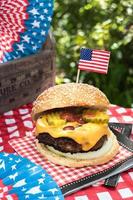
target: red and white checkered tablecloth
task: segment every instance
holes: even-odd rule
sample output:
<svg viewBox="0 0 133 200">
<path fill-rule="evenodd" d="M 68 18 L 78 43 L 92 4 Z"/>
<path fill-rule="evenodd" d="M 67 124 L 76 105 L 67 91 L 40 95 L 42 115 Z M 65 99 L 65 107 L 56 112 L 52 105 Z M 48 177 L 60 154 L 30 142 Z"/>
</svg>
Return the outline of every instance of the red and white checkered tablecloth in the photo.
<svg viewBox="0 0 133 200">
<path fill-rule="evenodd" d="M 8 141 L 14 138 L 17 138 L 25 136 L 31 136 L 31 132 L 34 128 L 33 122 L 32 122 L 30 113 L 32 108 L 32 104 L 28 104 L 19 108 L 5 113 L 1 116 L 0 117 L 0 151 L 13 152 L 14 152 L 13 148 L 8 144 Z M 98 184 L 79 191 L 65 198 L 67 200 L 119 200 L 123 199 L 128 200 L 133 200 L 133 170 L 131 169 L 127 171 L 129 172 L 122 173 L 120 177 L 118 185 L 115 189 L 111 189 Z M 110 116 L 110 120 L 111 122 L 132 123 L 133 125 L 133 109 L 126 109 L 118 106 L 112 105 L 109 111 Z M 63 183 L 59 183 L 60 186 Z"/>
<path fill-rule="evenodd" d="M 18 154 L 29 159 L 37 164 L 41 165 L 53 178 L 57 183 L 60 187 L 66 184 L 70 184 L 72 182 L 76 182 L 83 178 L 85 178 L 88 176 L 93 176 L 93 174 L 97 173 L 97 174 L 101 172 L 107 170 L 105 169 L 111 168 L 116 164 L 121 161 L 133 155 L 131 152 L 121 146 L 119 150 L 119 152 L 115 157 L 114 159 L 107 163 L 102 165 L 90 167 L 78 168 L 70 168 L 59 165 L 54 164 L 50 162 L 46 159 L 37 151 L 35 143 L 35 137 L 33 136 L 29 136 L 31 137 L 24 137 L 16 139 L 17 138 L 10 140 L 10 144 L 15 150 Z"/>
</svg>

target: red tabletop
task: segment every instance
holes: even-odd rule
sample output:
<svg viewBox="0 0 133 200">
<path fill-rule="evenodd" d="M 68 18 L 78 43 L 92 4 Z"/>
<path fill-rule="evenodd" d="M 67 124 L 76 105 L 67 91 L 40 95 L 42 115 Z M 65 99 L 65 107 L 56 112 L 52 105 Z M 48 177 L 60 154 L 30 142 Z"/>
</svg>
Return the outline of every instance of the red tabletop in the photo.
<svg viewBox="0 0 133 200">
<path fill-rule="evenodd" d="M 30 113 L 32 108 L 32 104 L 28 104 L 16 109 L 12 110 L 8 112 L 7 112 L 0 116 L 0 151 L 5 151 L 11 153 L 15 152 L 11 146 L 10 146 L 8 142 L 10 139 L 31 135 L 31 132 L 34 128 Z M 133 200 L 133 170 L 131 169 L 126 172 L 122 173 L 120 177 L 119 182 L 116 188 L 108 188 L 103 185 L 102 182 L 90 187 L 88 187 L 77 192 L 65 198 L 65 200 L 119 200 L 123 199 L 128 200 Z M 114 105 L 112 105 L 109 110 L 110 120 L 111 122 L 132 123 L 133 125 L 133 109 L 128 108 L 128 109 Z M 133 133 L 132 136 L 133 138 Z"/>
</svg>

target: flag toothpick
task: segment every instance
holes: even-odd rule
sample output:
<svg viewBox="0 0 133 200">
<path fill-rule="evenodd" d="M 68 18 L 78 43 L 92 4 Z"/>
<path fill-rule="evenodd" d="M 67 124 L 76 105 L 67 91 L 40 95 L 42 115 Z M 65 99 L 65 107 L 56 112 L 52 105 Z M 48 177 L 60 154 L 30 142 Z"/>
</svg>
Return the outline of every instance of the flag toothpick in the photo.
<svg viewBox="0 0 133 200">
<path fill-rule="evenodd" d="M 81 48 L 80 53 L 80 59 L 78 65 L 78 69 L 77 73 L 76 82 L 77 83 L 79 82 L 80 70 L 83 70 L 91 72 L 99 73 L 103 74 L 107 74 L 108 70 L 109 61 L 110 57 L 110 52 L 105 50 L 94 50 L 86 48 Z"/>
</svg>

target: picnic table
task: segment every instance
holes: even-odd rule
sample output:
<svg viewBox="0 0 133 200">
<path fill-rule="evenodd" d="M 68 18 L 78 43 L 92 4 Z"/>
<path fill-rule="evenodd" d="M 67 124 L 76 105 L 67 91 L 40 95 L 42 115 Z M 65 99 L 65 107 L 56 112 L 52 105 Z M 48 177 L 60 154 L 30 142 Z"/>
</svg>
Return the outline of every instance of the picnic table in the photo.
<svg viewBox="0 0 133 200">
<path fill-rule="evenodd" d="M 10 140 L 20 138 L 26 136 L 31 136 L 31 134 L 34 128 L 34 124 L 31 118 L 31 115 L 32 103 L 30 103 L 4 113 L 0 116 L 0 152 L 15 153 L 14 149 L 9 143 Z M 129 170 L 120 174 L 119 180 L 117 186 L 113 188 L 109 187 L 105 187 L 104 182 L 105 181 L 101 181 L 91 186 L 81 189 L 78 191 L 65 197 L 66 200 L 133 200 L 133 169 L 129 169 Z M 124 108 L 116 105 L 112 105 L 108 111 L 110 116 L 110 122 L 133 124 L 133 109 L 131 108 Z M 131 140 L 133 137 L 133 132 L 131 135 Z"/>
</svg>

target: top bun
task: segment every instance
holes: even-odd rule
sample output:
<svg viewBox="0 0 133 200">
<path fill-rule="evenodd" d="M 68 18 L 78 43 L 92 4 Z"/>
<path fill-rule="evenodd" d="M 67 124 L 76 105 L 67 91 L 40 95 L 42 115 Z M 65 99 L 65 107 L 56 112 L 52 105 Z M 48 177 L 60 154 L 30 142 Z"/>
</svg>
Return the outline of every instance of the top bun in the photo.
<svg viewBox="0 0 133 200">
<path fill-rule="evenodd" d="M 40 94 L 36 100 L 33 105 L 32 114 L 33 119 L 36 119 L 38 114 L 42 113 L 42 112 L 56 108 L 70 107 L 74 106 L 93 107 L 99 108 L 102 109 L 107 109 L 109 106 L 109 101 L 103 92 L 101 91 L 97 88 L 91 85 L 80 83 L 69 83 L 65 84 L 62 84 L 51 87 Z"/>
</svg>

